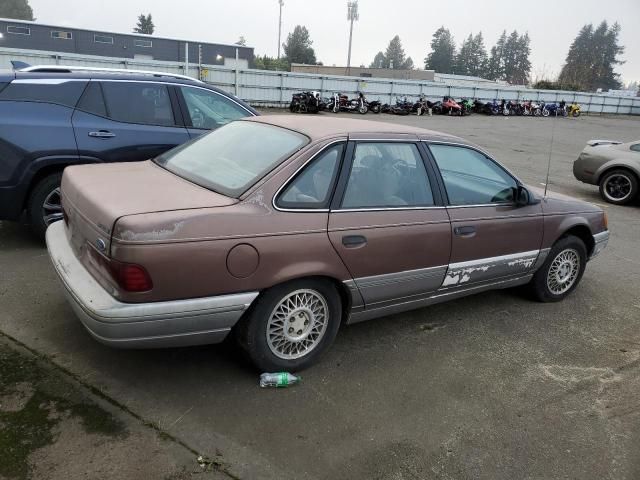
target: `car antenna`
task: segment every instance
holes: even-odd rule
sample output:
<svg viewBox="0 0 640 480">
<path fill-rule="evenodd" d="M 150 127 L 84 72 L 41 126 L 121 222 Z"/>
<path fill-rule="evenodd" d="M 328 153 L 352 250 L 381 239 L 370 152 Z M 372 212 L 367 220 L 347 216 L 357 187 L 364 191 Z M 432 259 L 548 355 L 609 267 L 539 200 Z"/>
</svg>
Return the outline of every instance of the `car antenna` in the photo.
<svg viewBox="0 0 640 480">
<path fill-rule="evenodd" d="M 550 145 L 546 177 L 544 195 L 546 199 L 549 182 L 550 172 L 551 160 L 552 156 L 554 139 L 556 122 L 557 122 L 557 111 L 555 117 L 555 118 L 552 122 L 552 128 Z"/>
</svg>

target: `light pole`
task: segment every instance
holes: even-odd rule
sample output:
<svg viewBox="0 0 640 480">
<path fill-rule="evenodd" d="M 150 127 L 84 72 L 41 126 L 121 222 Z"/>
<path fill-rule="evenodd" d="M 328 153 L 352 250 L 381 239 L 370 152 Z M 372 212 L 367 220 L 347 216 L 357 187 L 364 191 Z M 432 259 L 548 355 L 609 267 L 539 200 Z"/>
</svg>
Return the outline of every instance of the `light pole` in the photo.
<svg viewBox="0 0 640 480">
<path fill-rule="evenodd" d="M 278 39 L 278 52 L 277 56 L 278 60 L 280 58 L 281 44 L 281 39 L 282 19 L 282 8 L 284 4 L 284 0 L 278 0 L 279 4 L 279 18 Z"/>
<path fill-rule="evenodd" d="M 357 0 L 352 1 L 348 1 L 348 15 L 347 17 L 350 22 L 350 30 L 348 51 L 347 68 L 347 75 L 350 75 L 351 49 L 352 43 L 353 23 L 359 19 L 358 6 Z"/>
</svg>

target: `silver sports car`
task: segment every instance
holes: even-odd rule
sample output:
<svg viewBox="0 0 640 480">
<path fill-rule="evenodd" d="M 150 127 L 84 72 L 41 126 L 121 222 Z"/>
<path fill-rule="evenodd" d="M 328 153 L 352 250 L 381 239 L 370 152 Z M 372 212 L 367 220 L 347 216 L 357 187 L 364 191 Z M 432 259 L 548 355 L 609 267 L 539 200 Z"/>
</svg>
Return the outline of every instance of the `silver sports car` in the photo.
<svg viewBox="0 0 640 480">
<path fill-rule="evenodd" d="M 640 176 L 640 140 L 627 143 L 605 140 L 590 140 L 574 163 L 573 169 L 574 176 L 579 180 L 586 183 L 599 186 L 601 195 L 604 200 L 611 203 L 621 205 L 626 204 L 634 200 L 638 195 Z"/>
</svg>

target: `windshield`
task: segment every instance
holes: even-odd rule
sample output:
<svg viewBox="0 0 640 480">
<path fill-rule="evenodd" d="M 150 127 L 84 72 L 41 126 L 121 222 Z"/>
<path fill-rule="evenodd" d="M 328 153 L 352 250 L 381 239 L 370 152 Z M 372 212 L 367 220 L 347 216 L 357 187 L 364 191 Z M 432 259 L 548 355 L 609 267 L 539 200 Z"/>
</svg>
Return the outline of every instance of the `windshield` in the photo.
<svg viewBox="0 0 640 480">
<path fill-rule="evenodd" d="M 194 141 L 176 148 L 156 158 L 156 162 L 170 171 L 186 179 L 202 186 L 231 197 L 238 197 L 282 161 L 308 143 L 308 138 L 298 133 L 283 128 L 255 122 L 236 121 L 202 136 Z"/>
</svg>

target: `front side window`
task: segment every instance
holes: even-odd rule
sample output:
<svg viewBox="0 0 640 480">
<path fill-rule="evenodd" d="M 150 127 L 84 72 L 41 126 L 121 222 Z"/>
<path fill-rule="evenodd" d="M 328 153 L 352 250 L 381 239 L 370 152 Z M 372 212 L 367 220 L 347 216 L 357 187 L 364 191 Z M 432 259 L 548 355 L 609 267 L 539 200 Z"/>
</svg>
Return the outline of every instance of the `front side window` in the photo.
<svg viewBox="0 0 640 480">
<path fill-rule="evenodd" d="M 325 150 L 303 169 L 285 189 L 277 201 L 277 205 L 284 208 L 321 209 L 328 208 L 333 185 L 335 180 L 345 144 L 333 145 Z"/>
<path fill-rule="evenodd" d="M 120 122 L 164 126 L 175 126 L 174 116 L 167 86 L 160 84 L 137 82 L 106 82 L 101 83 L 109 118 Z"/>
<path fill-rule="evenodd" d="M 257 122 L 237 121 L 215 130 L 192 141 L 182 145 L 156 158 L 157 163 L 172 172 L 194 183 L 231 197 L 238 197 L 270 171 L 283 161 L 308 143 L 308 138 L 301 134 L 282 128 Z"/>
<path fill-rule="evenodd" d="M 633 151 L 640 152 L 640 143 L 635 144 L 631 145 L 630 149 Z"/>
<path fill-rule="evenodd" d="M 425 206 L 434 206 L 434 199 L 425 167 L 416 144 L 398 143 L 393 143 L 361 143 L 357 145 L 351 170 L 342 203 L 342 209 L 377 208 L 395 208 Z"/>
<path fill-rule="evenodd" d="M 205 89 L 186 87 L 180 87 L 181 91 L 185 101 L 188 112 L 188 121 L 190 121 L 192 127 L 200 129 L 214 129 L 233 121 L 249 116 L 249 112 L 231 100 L 217 93 Z"/>
<path fill-rule="evenodd" d="M 449 199 L 450 205 L 478 205 L 498 203 L 508 203 L 513 202 L 514 189 L 517 185 L 516 181 L 504 170 L 494 162 L 478 151 L 464 147 L 433 144 L 429 146 L 441 173 Z"/>
</svg>

